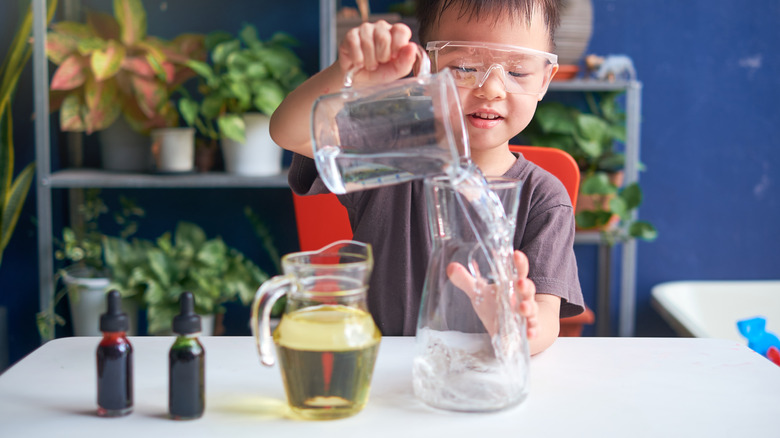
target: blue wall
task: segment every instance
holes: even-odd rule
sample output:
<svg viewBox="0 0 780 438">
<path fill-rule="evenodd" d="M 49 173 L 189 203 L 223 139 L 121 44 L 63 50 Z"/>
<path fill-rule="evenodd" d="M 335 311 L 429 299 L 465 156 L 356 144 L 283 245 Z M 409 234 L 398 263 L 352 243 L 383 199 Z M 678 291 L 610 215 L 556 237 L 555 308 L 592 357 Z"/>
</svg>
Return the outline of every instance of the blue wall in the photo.
<svg viewBox="0 0 780 438">
<path fill-rule="evenodd" d="M 780 120 L 776 107 L 780 102 L 780 59 L 774 46 L 780 39 L 780 4 L 775 0 L 754 0 L 749 7 L 734 0 L 632 0 L 594 0 L 594 31 L 588 52 L 600 54 L 626 54 L 631 56 L 644 87 L 642 112 L 641 157 L 647 169 L 640 177 L 646 198 L 639 215 L 657 226 L 660 236 L 655 242 L 638 244 L 637 335 L 660 336 L 672 333 L 649 305 L 650 289 L 657 283 L 675 280 L 759 279 L 780 278 L 780 257 L 776 253 L 780 238 Z M 240 212 L 248 204 L 266 218 L 272 230 L 280 235 L 277 243 L 282 251 L 293 251 L 297 245 L 291 225 L 291 206 L 283 191 L 236 190 L 226 201 L 225 191 L 156 191 L 135 190 L 129 194 L 150 213 L 141 230 L 151 236 L 172 227 L 179 218 L 198 222 L 211 234 L 221 234 L 229 244 L 234 245 L 262 263 L 262 256 Z M 302 41 L 298 51 L 310 73 L 318 68 L 318 7 L 313 0 L 286 2 L 146 0 L 151 33 L 168 37 L 184 31 L 237 30 L 245 20 L 257 25 L 262 38 L 282 29 Z M 37 269 L 33 195 L 29 197 L 18 228 L 5 255 L 0 273 L 0 306 L 9 307 L 12 362 L 38 346 L 33 317 L 37 308 Z M 33 160 L 30 75 L 21 83 L 14 110 L 18 168 Z M 4 2 L 0 9 L 0 47 L 7 48 L 18 14 L 18 2 Z M 594 252 L 578 250 L 585 288 L 591 289 Z M 372 1 L 373 10 L 378 12 L 391 1 Z M 60 195 L 54 204 L 58 215 L 65 209 Z M 246 327 L 235 327 L 238 334 Z"/>
</svg>

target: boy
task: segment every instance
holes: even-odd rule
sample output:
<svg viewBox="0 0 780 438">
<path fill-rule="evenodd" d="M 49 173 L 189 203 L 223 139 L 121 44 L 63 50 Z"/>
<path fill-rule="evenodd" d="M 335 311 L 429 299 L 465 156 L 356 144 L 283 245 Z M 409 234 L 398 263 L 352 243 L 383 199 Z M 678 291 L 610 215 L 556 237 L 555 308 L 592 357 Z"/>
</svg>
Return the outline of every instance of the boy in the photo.
<svg viewBox="0 0 780 438">
<path fill-rule="evenodd" d="M 433 71 L 449 67 L 456 79 L 470 140 L 472 159 L 486 176 L 504 176 L 524 180 L 514 243 L 514 259 L 518 274 L 516 291 L 520 300 L 515 309 L 527 319 L 531 355 L 542 351 L 554 342 L 559 332 L 559 318 L 579 314 L 584 308 L 573 251 L 574 217 L 570 200 L 561 183 L 555 177 L 510 151 L 507 143 L 528 125 L 557 68 L 554 55 L 548 53 L 553 47 L 553 33 L 558 21 L 558 0 L 420 0 L 417 5 L 420 40 L 431 56 Z M 348 211 L 355 240 L 372 243 L 376 263 L 368 293 L 370 310 L 383 335 L 413 335 L 431 246 L 427 228 L 422 180 L 338 196 Z M 272 116 L 271 135 L 277 144 L 295 153 L 289 176 L 290 187 L 300 194 L 313 194 L 328 191 L 317 175 L 307 127 L 313 102 L 318 96 L 338 91 L 342 86 L 345 73 L 355 67 L 363 67 L 353 80 L 356 86 L 385 83 L 407 76 L 413 67 L 416 51 L 408 26 L 382 22 L 366 23 L 349 31 L 339 46 L 339 60 L 308 80 L 287 97 Z M 452 269 L 448 274 L 457 286 L 470 282 L 464 270 Z"/>
</svg>

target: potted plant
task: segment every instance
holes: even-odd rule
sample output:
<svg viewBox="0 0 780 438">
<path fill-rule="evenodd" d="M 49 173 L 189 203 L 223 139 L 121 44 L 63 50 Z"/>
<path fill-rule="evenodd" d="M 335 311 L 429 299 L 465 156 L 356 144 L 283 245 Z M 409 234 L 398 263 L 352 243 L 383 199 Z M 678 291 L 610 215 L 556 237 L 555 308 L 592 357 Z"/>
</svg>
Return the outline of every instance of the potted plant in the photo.
<svg viewBox="0 0 780 438">
<path fill-rule="evenodd" d="M 60 126 L 61 130 L 91 133 L 105 130 L 117 122 L 126 121 L 133 131 L 146 135 L 153 129 L 177 126 L 177 111 L 170 99 L 172 92 L 195 74 L 185 65 L 190 59 L 205 59 L 203 35 L 185 34 L 169 41 L 147 35 L 146 13 L 140 0 L 114 0 L 114 16 L 98 12 L 89 12 L 85 23 L 64 21 L 52 24 L 47 40 L 46 48 L 48 59 L 57 66 L 51 81 L 51 108 L 60 111 Z M 125 131 L 102 139 L 103 167 L 114 170 L 147 170 L 150 161 L 148 141 L 143 136 L 140 145 L 128 144 L 129 149 L 112 161 L 110 153 L 119 148 L 132 133 L 124 126 Z M 130 158 L 135 158 L 138 164 L 131 164 Z"/>
<path fill-rule="evenodd" d="M 191 59 L 186 64 L 200 76 L 198 90 L 202 97 L 200 101 L 185 93 L 179 102 L 180 112 L 188 125 L 196 127 L 200 134 L 209 139 L 221 139 L 225 165 L 228 172 L 245 175 L 260 176 L 281 173 L 281 149 L 272 142 L 268 128 L 270 116 L 289 92 L 305 80 L 306 76 L 301 69 L 301 60 L 289 47 L 297 43 L 292 37 L 283 33 L 276 33 L 267 41 L 260 40 L 254 27 L 246 24 L 236 38 L 225 32 L 216 32 L 207 36 L 206 44 L 211 64 Z"/>
<path fill-rule="evenodd" d="M 113 241 L 117 248 L 127 245 L 136 248 L 132 253 L 142 255 L 140 260 L 115 258 L 114 272 L 124 271 L 124 278 L 116 277 L 112 286 L 125 293 L 142 290 L 144 303 L 147 311 L 148 333 L 153 334 L 170 334 L 172 319 L 179 311 L 179 297 L 182 292 L 189 291 L 194 295 L 197 313 L 209 317 L 223 312 L 225 303 L 237 300 L 246 305 L 250 303 L 256 290 L 269 276 L 238 251 L 227 246 L 221 238 L 208 238 L 200 226 L 187 222 L 179 222 L 173 234 L 167 232 L 152 242 L 136 239 L 130 242 Z M 212 321 L 204 324 L 204 332 L 214 326 Z"/>
<path fill-rule="evenodd" d="M 559 148 L 569 153 L 579 163 L 582 177 L 576 215 L 577 226 L 581 229 L 600 229 L 609 243 L 630 238 L 639 238 L 650 241 L 655 239 L 657 232 L 653 225 L 648 222 L 634 219 L 634 211 L 641 205 L 642 193 L 638 182 L 623 186 L 622 171 L 625 161 L 624 155 L 616 149 L 616 144 L 625 141 L 625 116 L 616 100 L 622 92 L 605 92 L 601 93 L 585 93 L 589 111 L 582 111 L 578 107 L 565 105 L 555 101 L 540 103 L 534 118 L 521 135 L 531 144 Z"/>
<path fill-rule="evenodd" d="M 56 272 L 55 281 L 62 280 L 65 287 L 55 297 L 55 304 L 66 295 L 68 296 L 74 335 L 79 336 L 99 336 L 99 315 L 105 311 L 105 294 L 111 289 L 112 267 L 108 262 L 105 249 L 106 241 L 111 238 L 100 229 L 100 218 L 108 212 L 108 208 L 101 198 L 99 189 L 90 189 L 85 192 L 85 200 L 78 208 L 78 216 L 83 226 L 63 227 L 62 240 L 57 242 L 59 248 L 55 252 L 55 259 L 65 262 L 65 266 Z M 136 219 L 144 216 L 144 211 L 126 198 L 120 197 L 121 208 L 113 216 L 114 221 L 120 230 L 116 239 L 126 239 L 137 231 Z M 131 319 L 131 330 L 134 334 L 137 327 L 138 290 L 123 290 L 123 305 Z M 52 318 L 59 324 L 63 324 L 64 320 L 53 312 L 50 314 L 42 313 L 38 315 L 40 328 L 47 325 L 40 324 Z"/>
</svg>

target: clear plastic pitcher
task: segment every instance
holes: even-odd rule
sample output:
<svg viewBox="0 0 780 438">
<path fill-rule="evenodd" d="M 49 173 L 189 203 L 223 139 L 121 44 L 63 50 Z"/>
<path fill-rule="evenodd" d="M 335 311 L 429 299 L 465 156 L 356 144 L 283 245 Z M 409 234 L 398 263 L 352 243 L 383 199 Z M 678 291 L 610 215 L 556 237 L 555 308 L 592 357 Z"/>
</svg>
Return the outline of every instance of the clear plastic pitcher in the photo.
<svg viewBox="0 0 780 438">
<path fill-rule="evenodd" d="M 415 394 L 426 403 L 437 408 L 460 411 L 493 411 L 519 404 L 527 396 L 529 356 L 525 320 L 512 309 L 516 275 L 511 256 L 521 181 L 504 178 L 488 178 L 489 192 L 478 179 L 454 181 L 445 176 L 425 180 L 425 189 L 429 225 L 433 248 L 426 276 L 416 335 L 416 351 L 413 368 L 413 385 Z M 491 209 L 502 207 L 504 212 L 491 213 Z M 460 269 L 460 275 L 454 275 L 455 269 Z"/>
<path fill-rule="evenodd" d="M 436 74 L 430 74 L 430 59 L 418 45 L 419 71 L 417 76 L 378 86 L 355 88 L 351 87 L 354 71 L 347 73 L 344 88 L 338 93 L 322 96 L 315 101 L 312 112 L 311 133 L 315 161 L 320 177 L 331 192 L 338 194 L 394 184 L 428 176 L 454 172 L 461 158 L 469 156 L 466 129 L 455 82 L 448 68 Z"/>
<path fill-rule="evenodd" d="M 283 275 L 276 276 L 262 284 L 256 294 L 252 308 L 251 325 L 262 363 L 270 367 L 275 363 L 271 344 L 275 344 L 289 405 L 294 414 L 304 419 L 323 420 L 347 417 L 359 413 L 367 402 L 374 365 L 381 338 L 381 334 L 367 309 L 366 294 L 373 263 L 371 246 L 353 241 L 337 241 L 317 251 L 293 253 L 282 257 Z M 286 294 L 287 298 L 286 308 L 272 339 L 270 328 L 270 315 L 274 302 Z"/>
</svg>

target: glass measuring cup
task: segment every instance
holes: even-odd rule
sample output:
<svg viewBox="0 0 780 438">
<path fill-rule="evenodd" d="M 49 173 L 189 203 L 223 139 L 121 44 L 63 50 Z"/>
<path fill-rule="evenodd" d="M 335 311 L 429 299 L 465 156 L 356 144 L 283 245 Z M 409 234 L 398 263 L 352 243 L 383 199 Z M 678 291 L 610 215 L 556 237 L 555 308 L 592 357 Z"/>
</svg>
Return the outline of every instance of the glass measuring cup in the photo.
<svg viewBox="0 0 780 438">
<path fill-rule="evenodd" d="M 341 418 L 354 415 L 361 411 L 367 401 L 373 369 L 381 338 L 381 334 L 367 309 L 366 294 L 373 263 L 370 245 L 354 241 L 337 241 L 317 251 L 299 252 L 286 255 L 282 258 L 283 275 L 276 276 L 262 284 L 256 293 L 252 307 L 251 326 L 262 363 L 271 367 L 275 362 L 271 347 L 275 344 L 289 406 L 294 413 L 304 419 L 320 420 Z M 270 313 L 275 301 L 287 294 L 286 308 L 272 339 L 270 328 Z"/>
<path fill-rule="evenodd" d="M 358 88 L 352 87 L 353 70 L 346 75 L 344 87 L 340 92 L 319 97 L 313 105 L 311 121 L 311 135 L 315 161 L 320 177 L 331 192 L 339 194 L 399 183 L 432 175 L 455 172 L 461 158 L 469 156 L 466 128 L 455 82 L 448 68 L 434 74 L 430 73 L 430 59 L 418 44 L 419 72 L 416 76 L 377 86 Z"/>
</svg>

